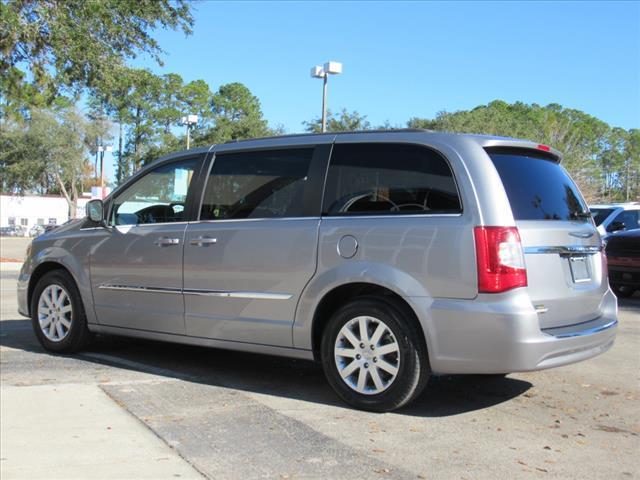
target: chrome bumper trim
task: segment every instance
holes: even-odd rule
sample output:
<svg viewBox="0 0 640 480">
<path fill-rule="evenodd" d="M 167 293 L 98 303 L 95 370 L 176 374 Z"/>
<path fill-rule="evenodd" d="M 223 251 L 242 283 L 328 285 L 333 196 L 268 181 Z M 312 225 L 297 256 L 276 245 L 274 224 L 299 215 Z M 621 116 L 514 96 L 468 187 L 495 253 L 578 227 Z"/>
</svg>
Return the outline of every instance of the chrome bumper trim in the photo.
<svg viewBox="0 0 640 480">
<path fill-rule="evenodd" d="M 614 327 L 618 324 L 618 320 L 615 319 L 603 324 L 588 328 L 577 330 L 573 330 L 573 328 L 578 328 L 582 325 L 590 323 L 597 323 L 594 321 L 584 322 L 584 324 L 571 325 L 569 326 L 543 329 L 542 332 L 553 336 L 556 338 L 567 338 L 585 336 L 595 334 L 609 329 Z"/>
</svg>

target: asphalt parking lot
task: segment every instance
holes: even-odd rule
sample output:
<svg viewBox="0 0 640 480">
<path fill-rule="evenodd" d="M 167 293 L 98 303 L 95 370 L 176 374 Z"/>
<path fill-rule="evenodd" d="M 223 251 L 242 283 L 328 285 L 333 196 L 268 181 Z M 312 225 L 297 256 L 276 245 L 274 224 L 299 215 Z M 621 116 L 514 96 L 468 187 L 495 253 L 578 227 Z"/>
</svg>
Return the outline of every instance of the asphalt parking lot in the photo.
<svg viewBox="0 0 640 480">
<path fill-rule="evenodd" d="M 0 454 L 0 478 L 284 478 L 430 478 L 638 478 L 640 472 L 640 296 L 621 302 L 619 336 L 613 349 L 603 355 L 579 364 L 541 372 L 509 375 L 505 378 L 458 376 L 432 378 L 424 394 L 410 407 L 388 415 L 353 411 L 340 403 L 327 384 L 320 369 L 312 363 L 208 349 L 110 337 L 98 338 L 88 351 L 73 357 L 46 354 L 35 340 L 28 320 L 17 315 L 15 296 L 16 272 L 1 272 L 0 349 L 2 412 Z"/>
</svg>

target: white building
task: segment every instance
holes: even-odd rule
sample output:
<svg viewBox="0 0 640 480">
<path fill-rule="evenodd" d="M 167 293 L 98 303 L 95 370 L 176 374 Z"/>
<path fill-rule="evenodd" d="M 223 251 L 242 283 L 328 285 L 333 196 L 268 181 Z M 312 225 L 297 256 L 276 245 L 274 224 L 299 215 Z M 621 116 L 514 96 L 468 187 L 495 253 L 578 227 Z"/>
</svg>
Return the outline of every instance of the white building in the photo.
<svg viewBox="0 0 640 480">
<path fill-rule="evenodd" d="M 59 225 L 64 223 L 69 220 L 69 208 L 67 202 L 63 197 L 55 195 L 0 195 L 0 227 L 20 225 L 28 229 L 36 225 L 48 225 L 52 224 Z M 78 201 L 76 217 L 83 217 L 85 213 L 85 205 L 91 199 L 91 195 L 83 195 Z"/>
</svg>

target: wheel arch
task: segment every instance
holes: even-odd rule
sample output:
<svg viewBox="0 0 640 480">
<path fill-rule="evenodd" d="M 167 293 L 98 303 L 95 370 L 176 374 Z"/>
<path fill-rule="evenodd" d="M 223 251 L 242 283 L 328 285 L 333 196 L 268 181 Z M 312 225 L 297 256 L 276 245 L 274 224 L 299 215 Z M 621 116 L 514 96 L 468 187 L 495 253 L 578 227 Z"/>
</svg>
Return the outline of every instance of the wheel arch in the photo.
<svg viewBox="0 0 640 480">
<path fill-rule="evenodd" d="M 315 361 L 320 359 L 320 348 L 324 331 L 332 315 L 342 306 L 349 301 L 361 297 L 376 297 L 391 302 L 402 310 L 407 319 L 412 322 L 421 334 L 421 338 L 428 355 L 429 350 L 427 337 L 419 318 L 411 304 L 404 298 L 396 292 L 384 286 L 370 282 L 350 282 L 335 287 L 326 293 L 319 302 L 313 313 L 311 324 L 311 345 Z"/>
<path fill-rule="evenodd" d="M 33 314 L 31 311 L 34 289 L 40 279 L 48 273 L 55 270 L 62 270 L 69 274 L 78 287 L 78 283 L 72 272 L 63 264 L 55 261 L 44 261 L 37 266 L 30 275 L 27 293 L 27 306 L 29 315 Z"/>
</svg>

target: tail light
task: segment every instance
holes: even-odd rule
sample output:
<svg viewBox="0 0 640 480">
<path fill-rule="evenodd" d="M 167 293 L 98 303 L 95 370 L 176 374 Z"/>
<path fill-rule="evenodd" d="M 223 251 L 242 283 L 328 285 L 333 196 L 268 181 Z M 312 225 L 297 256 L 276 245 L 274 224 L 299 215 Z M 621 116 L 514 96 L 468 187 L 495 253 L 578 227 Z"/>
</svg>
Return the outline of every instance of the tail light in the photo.
<svg viewBox="0 0 640 480">
<path fill-rule="evenodd" d="M 475 227 L 474 232 L 477 259 L 478 287 L 479 293 L 498 293 L 519 287 L 527 286 L 527 277 L 522 246 L 519 233 L 516 227 Z"/>
</svg>

